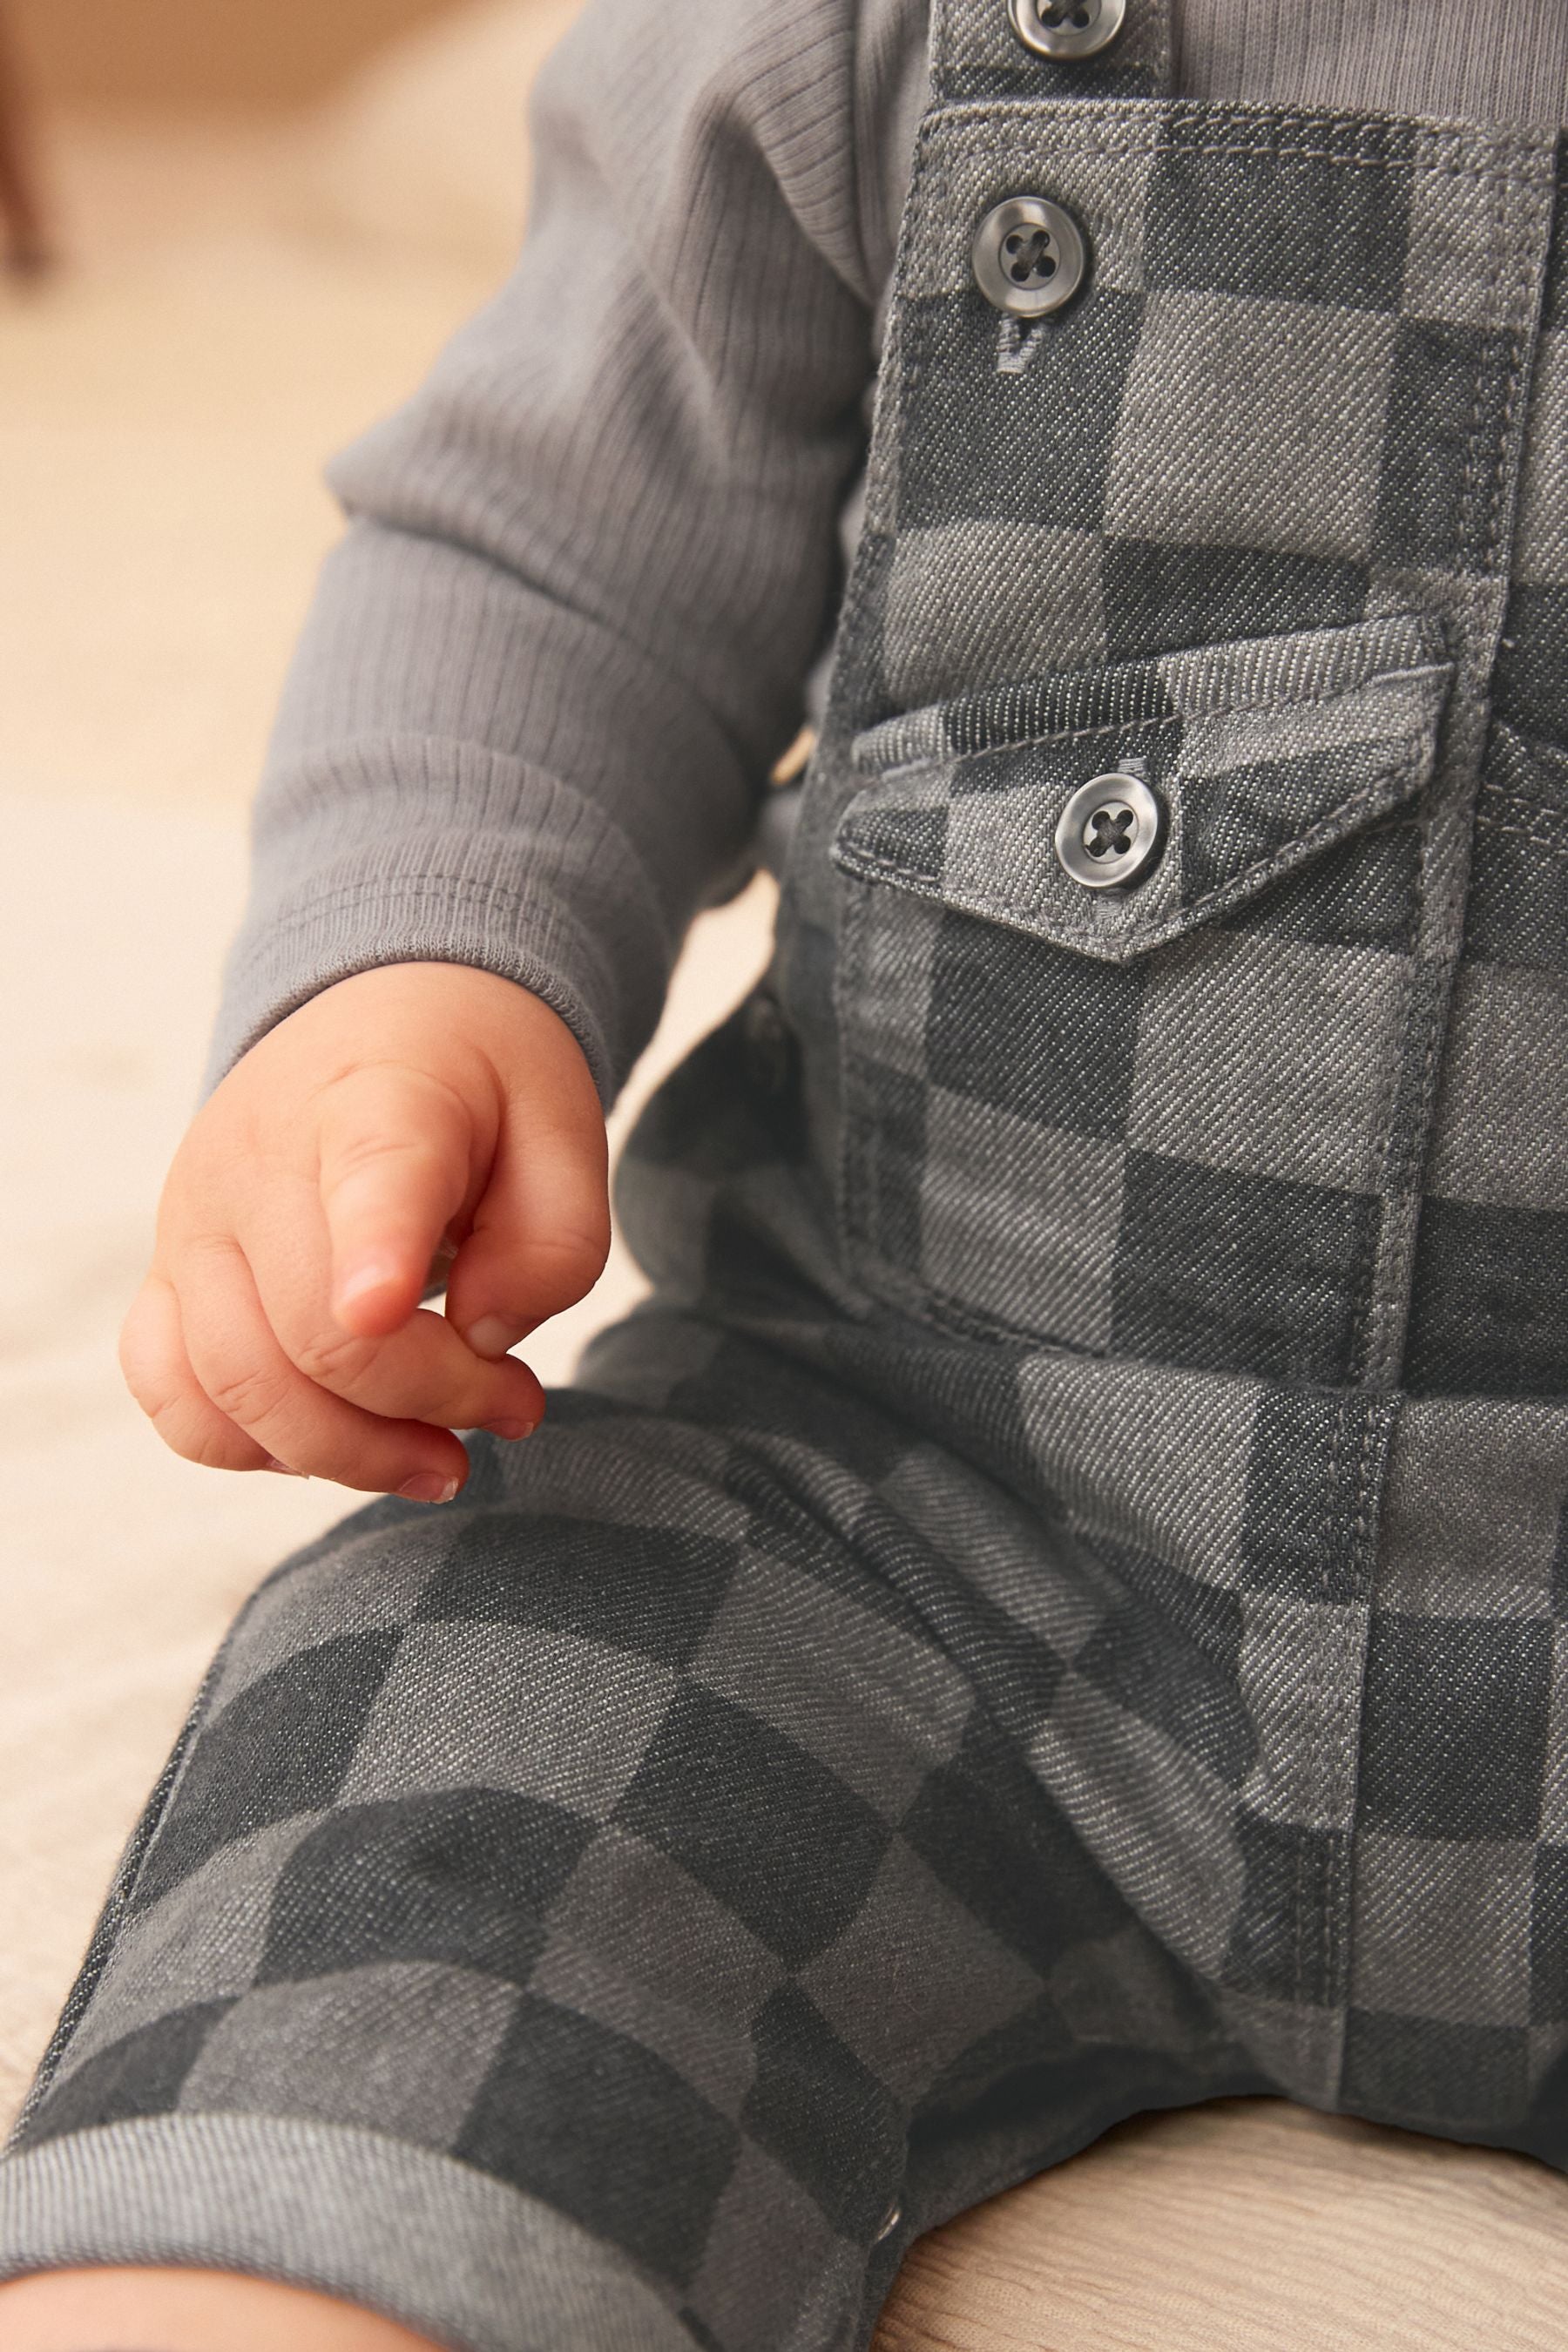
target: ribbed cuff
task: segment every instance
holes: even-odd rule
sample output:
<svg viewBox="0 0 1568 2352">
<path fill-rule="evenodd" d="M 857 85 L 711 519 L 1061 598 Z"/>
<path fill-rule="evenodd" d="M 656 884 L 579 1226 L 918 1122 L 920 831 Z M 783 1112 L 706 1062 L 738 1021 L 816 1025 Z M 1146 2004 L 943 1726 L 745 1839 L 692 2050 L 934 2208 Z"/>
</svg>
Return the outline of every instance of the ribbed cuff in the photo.
<svg viewBox="0 0 1568 2352">
<path fill-rule="evenodd" d="M 550 2207 L 467 2164 L 374 2132 L 280 2118 L 219 2113 L 157 2116 L 71 2133 L 0 2162 L 0 2280 L 44 2269 L 98 2264 L 184 2265 L 233 2271 L 312 2289 L 374 2311 L 462 2352 L 694 2352 L 692 2336 L 628 2259 Z"/>
<path fill-rule="evenodd" d="M 481 746 L 401 738 L 363 740 L 312 761 L 256 810 L 249 900 L 225 966 L 222 995 L 195 1104 L 198 1108 L 240 1055 L 286 1015 L 330 985 L 360 971 L 413 960 L 469 964 L 513 980 L 551 1004 L 581 1044 L 606 1110 L 658 1019 L 674 954 L 663 915 L 624 834 L 592 803 L 558 780 Z M 385 809 L 385 828 L 378 832 L 367 803 Z"/>
</svg>

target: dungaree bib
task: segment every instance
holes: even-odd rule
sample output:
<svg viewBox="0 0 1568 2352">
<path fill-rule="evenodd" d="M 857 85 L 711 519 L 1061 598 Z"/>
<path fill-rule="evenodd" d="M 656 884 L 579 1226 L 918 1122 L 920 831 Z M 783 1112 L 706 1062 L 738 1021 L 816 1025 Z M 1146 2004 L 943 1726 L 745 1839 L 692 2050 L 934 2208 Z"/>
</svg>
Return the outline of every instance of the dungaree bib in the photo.
<svg viewBox="0 0 1568 2352">
<path fill-rule="evenodd" d="M 379 1497 L 279 1565 L 232 1629 L 136 1834 L 0 2174 L 0 2273 L 76 2260 L 193 2262 L 314 2284 L 470 2352 L 860 2352 L 910 2237 L 1149 2108 L 1259 2093 L 1568 2161 L 1568 323 L 1555 137 L 1492 124 L 1172 100 L 1164 5 L 942 0 L 872 420 L 865 509 L 764 982 L 655 1096 L 622 1163 L 619 1210 L 655 1295 L 597 1340 L 525 1448 L 467 1433 L 474 1470 L 446 1511 Z"/>
<path fill-rule="evenodd" d="M 1133 0 L 1118 39 L 1076 62 L 1031 54 L 1001 0 L 941 0 L 875 409 L 864 521 L 784 886 L 775 964 L 761 991 L 649 1112 L 621 1184 L 634 1244 L 668 1280 L 729 1298 L 805 1274 L 846 1318 L 827 1359 L 996 1476 L 1034 1512 L 1065 1588 L 1037 1606 L 1053 1664 L 1018 1727 L 1030 1769 L 1131 1907 L 1204 1982 L 1235 2040 L 1293 2097 L 1479 2138 L 1563 2128 L 1552 2070 L 1568 2038 L 1568 336 L 1553 136 L 1475 123 L 1169 100 L 1166 7 Z M 985 292 L 1022 197 L 1065 212 L 1085 251 L 1076 290 L 1032 321 Z M 1057 844 L 1065 812 L 1126 832 L 1129 773 L 1156 803 L 1153 854 L 1130 884 L 1078 880 Z"/>
</svg>

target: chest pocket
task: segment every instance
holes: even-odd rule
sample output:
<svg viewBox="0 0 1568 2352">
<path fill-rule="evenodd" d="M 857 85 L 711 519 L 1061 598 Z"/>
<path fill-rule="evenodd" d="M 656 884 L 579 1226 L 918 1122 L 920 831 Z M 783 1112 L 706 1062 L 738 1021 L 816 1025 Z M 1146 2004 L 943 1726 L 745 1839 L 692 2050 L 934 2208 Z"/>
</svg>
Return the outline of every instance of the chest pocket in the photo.
<svg viewBox="0 0 1568 2352">
<path fill-rule="evenodd" d="M 845 1242 L 863 1285 L 902 1310 L 975 1333 L 1273 1376 L 1331 1381 L 1348 1377 L 1377 1236 L 1381 1164 L 1408 1006 L 1420 858 L 1417 796 L 1430 775 L 1452 667 L 1436 622 L 1411 613 L 1065 673 L 955 698 L 871 728 L 853 746 L 865 783 L 842 810 L 831 853 L 848 887 L 837 982 L 846 1108 L 839 1202 Z M 1099 888 L 1094 857 L 1147 859 L 1131 882 Z"/>
</svg>

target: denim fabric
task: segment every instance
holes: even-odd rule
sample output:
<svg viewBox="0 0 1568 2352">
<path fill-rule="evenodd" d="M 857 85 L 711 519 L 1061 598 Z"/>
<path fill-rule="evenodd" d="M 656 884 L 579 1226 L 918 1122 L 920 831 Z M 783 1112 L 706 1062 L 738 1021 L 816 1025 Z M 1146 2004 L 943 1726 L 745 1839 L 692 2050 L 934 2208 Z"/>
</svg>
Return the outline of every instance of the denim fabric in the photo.
<svg viewBox="0 0 1568 2352">
<path fill-rule="evenodd" d="M 1077 2147 L 1131 2110 L 1266 2086 L 1179 1959 L 1094 1860 L 1028 1763 L 1066 1657 L 1104 1609 L 1092 1562 L 1042 1572 L 1038 1524 L 1001 1489 L 887 1412 L 761 1344 L 659 1312 L 623 1328 L 518 1454 L 475 1434 L 476 1467 L 459 1504 L 439 1512 L 379 1500 L 279 1568 L 239 1621 L 189 1734 L 176 1780 L 128 1859 L 78 2004 L 0 2177 L 5 2257 L 206 2261 L 347 2293 L 464 2348 L 859 2344 L 914 2231 Z M 391 2246 L 378 2198 L 408 2197 L 419 2225 Z"/>
<path fill-rule="evenodd" d="M 785 867 L 777 956 L 755 1002 L 646 1116 L 620 1187 L 634 1242 L 671 1288 L 739 1319 L 746 1285 L 821 1297 L 822 1336 L 790 1339 L 1000 1478 L 1039 1524 L 1043 1581 L 1091 1559 L 1101 1602 L 1053 1643 L 1059 1673 L 1024 1740 L 1031 1772 L 1264 2073 L 1296 2098 L 1417 2127 L 1568 2155 L 1568 1862 L 1560 1559 L 1568 1559 L 1568 1285 L 1562 1250 L 1567 551 L 1559 141 L 1547 131 L 1161 99 L 1162 12 L 1146 8 L 1094 88 L 1066 67 L 1026 79 L 984 0 L 955 0 L 938 16 L 937 102 L 921 125 L 878 404 L 866 508 L 824 719 Z M 1068 207 L 1094 255 L 1087 292 L 1035 327 L 1000 317 L 973 288 L 968 247 L 990 205 L 1026 191 Z M 1057 871 L 1050 843 L 1065 800 L 1087 776 L 1134 763 L 1170 804 L 1163 861 L 1123 900 L 1094 903 Z M 781 1034 L 796 1056 L 792 1095 L 776 1090 Z"/>
<path fill-rule="evenodd" d="M 911 2235 L 1147 2107 L 1253 2091 L 1568 2161 L 1568 1457 L 1563 971 L 1568 958 L 1568 490 L 1554 132 L 1172 99 L 1163 0 L 1131 0 L 1126 36 L 1094 66 L 1055 68 L 1018 49 L 997 0 L 947 0 L 900 239 L 859 539 L 765 981 L 654 1098 L 624 1162 L 618 1204 L 657 1296 L 596 1343 L 537 1438 L 510 1453 L 477 1435 L 471 1484 L 445 1513 L 378 1500 L 284 1563 L 241 1616 L 140 1832 L 0 2178 L 0 2267 L 75 2259 L 216 2260 L 351 2294 L 468 2352 L 684 2343 L 737 2352 L 854 2352 Z M 974 289 L 968 252 L 988 206 L 1023 192 L 1067 205 L 1089 234 L 1088 289 L 1037 327 L 1005 320 Z M 1166 803 L 1163 854 L 1125 897 L 1083 895 L 1054 862 L 1060 809 L 1089 775 L 1133 766 Z"/>
</svg>

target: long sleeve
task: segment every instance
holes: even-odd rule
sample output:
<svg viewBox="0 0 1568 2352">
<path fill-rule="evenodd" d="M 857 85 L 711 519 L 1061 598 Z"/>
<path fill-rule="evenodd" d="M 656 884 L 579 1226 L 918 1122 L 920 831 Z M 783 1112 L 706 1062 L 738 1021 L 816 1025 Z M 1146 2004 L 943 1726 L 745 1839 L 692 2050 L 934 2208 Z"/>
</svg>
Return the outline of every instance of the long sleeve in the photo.
<svg viewBox="0 0 1568 2352">
<path fill-rule="evenodd" d="M 877 317 L 892 241 L 886 117 L 911 118 L 910 58 L 923 69 L 923 28 L 906 0 L 814 0 L 780 13 L 737 0 L 591 0 L 534 86 L 531 220 L 516 269 L 494 300 L 456 336 L 409 404 L 348 448 L 329 472 L 350 527 L 327 562 L 293 663 L 252 814 L 249 899 L 230 949 L 200 1100 L 268 1027 L 331 982 L 372 965 L 420 958 L 472 963 L 512 978 L 549 1001 L 579 1037 L 607 1106 L 656 1023 L 674 957 L 691 915 L 742 877 L 766 773 L 800 723 L 804 681 L 829 628 L 841 573 L 838 514 L 862 454 Z"/>
<path fill-rule="evenodd" d="M 417 396 L 341 457 L 331 475 L 352 524 L 323 573 L 293 667 L 252 817 L 250 898 L 228 959 L 200 1098 L 270 1025 L 330 982 L 373 964 L 420 957 L 482 964 L 542 994 L 578 1034 L 608 1104 L 653 1025 L 689 916 L 743 874 L 766 770 L 793 732 L 832 617 L 881 318 L 926 68 L 927 0 L 803 0 L 781 12 L 740 0 L 592 0 L 535 87 L 533 205 L 520 265 L 496 300 L 455 340 Z M 1500 0 L 1507 39 L 1477 37 L 1473 0 L 1377 0 L 1302 13 L 1288 0 L 1174 0 L 1175 90 L 1187 98 L 1557 121 L 1568 105 L 1568 37 L 1548 0 Z"/>
</svg>

